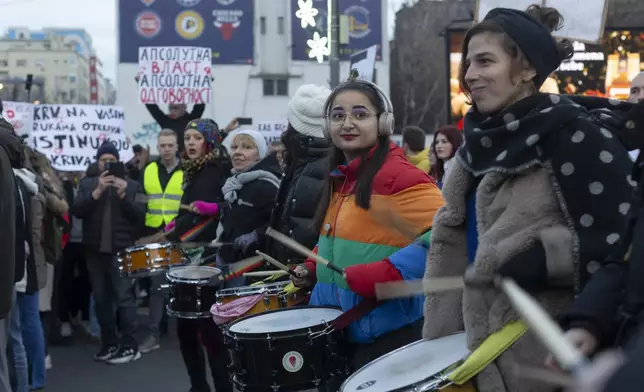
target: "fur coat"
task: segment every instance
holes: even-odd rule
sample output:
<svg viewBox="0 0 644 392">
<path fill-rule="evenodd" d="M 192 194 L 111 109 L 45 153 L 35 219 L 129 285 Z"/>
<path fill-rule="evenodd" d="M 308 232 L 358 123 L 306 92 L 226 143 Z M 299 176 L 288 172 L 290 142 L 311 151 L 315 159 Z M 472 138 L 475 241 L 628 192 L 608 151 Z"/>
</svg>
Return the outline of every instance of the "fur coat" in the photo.
<svg viewBox="0 0 644 392">
<path fill-rule="evenodd" d="M 454 333 L 464 328 L 467 333 L 469 349 L 473 351 L 491 334 L 500 330 L 508 323 L 520 319 L 506 296 L 492 284 L 499 267 L 540 240 L 546 251 L 546 262 L 550 281 L 561 286 L 537 295 L 538 302 L 552 315 L 558 315 L 572 302 L 574 267 L 573 235 L 567 227 L 547 170 L 542 167 L 535 167 L 520 174 L 486 173 L 476 188 L 476 203 L 478 246 L 474 262 L 469 268 L 466 241 L 466 198 L 476 181 L 458 160 L 454 160 L 445 182 L 443 192 L 446 204 L 438 212 L 435 218 L 425 277 L 460 276 L 467 272 L 468 281 L 476 281 L 477 285 L 469 285 L 462 291 L 427 294 L 423 338 L 434 339 Z M 553 390 L 552 386 L 517 378 L 514 373 L 514 364 L 541 366 L 549 352 L 529 331 L 475 378 L 479 392 L 544 392 Z"/>
</svg>

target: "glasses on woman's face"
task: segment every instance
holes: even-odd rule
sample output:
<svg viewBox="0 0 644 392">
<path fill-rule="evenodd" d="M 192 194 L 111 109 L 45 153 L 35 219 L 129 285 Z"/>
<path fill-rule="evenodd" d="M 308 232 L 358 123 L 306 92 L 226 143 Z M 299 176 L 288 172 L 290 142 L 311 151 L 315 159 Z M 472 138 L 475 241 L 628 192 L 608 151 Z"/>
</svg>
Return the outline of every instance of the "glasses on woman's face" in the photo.
<svg viewBox="0 0 644 392">
<path fill-rule="evenodd" d="M 357 124 L 366 120 L 376 115 L 365 109 L 355 109 L 350 112 L 346 112 L 343 110 L 337 109 L 330 112 L 330 121 L 333 126 L 341 126 L 345 124 L 347 118 L 349 118 L 353 124 Z"/>
</svg>

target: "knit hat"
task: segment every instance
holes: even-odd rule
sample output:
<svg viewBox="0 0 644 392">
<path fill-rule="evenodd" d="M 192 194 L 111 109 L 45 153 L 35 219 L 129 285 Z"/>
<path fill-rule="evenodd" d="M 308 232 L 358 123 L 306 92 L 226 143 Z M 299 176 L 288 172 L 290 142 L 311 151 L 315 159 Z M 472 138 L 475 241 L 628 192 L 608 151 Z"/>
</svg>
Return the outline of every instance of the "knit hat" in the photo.
<svg viewBox="0 0 644 392">
<path fill-rule="evenodd" d="M 317 138 L 324 138 L 323 127 L 325 120 L 324 105 L 331 92 L 327 87 L 309 84 L 300 86 L 291 99 L 288 106 L 288 112 L 287 117 L 290 125 L 300 134 Z"/>
<path fill-rule="evenodd" d="M 211 119 L 205 118 L 200 118 L 202 119 L 195 120 L 188 123 L 185 130 L 193 129 L 201 133 L 204 137 L 210 150 L 221 143 L 221 137 L 217 123 Z"/>
<path fill-rule="evenodd" d="M 117 158 L 115 159 L 120 159 L 118 150 L 117 149 L 115 145 L 110 142 L 107 141 L 102 144 L 97 150 L 96 159 L 99 160 L 103 155 L 108 154 L 112 155 Z"/>
<path fill-rule="evenodd" d="M 260 132 L 253 130 L 240 130 L 233 136 L 236 137 L 240 135 L 245 135 L 251 138 L 255 143 L 257 147 L 260 159 L 262 159 L 266 156 L 268 148 L 266 140 L 264 136 Z"/>
</svg>

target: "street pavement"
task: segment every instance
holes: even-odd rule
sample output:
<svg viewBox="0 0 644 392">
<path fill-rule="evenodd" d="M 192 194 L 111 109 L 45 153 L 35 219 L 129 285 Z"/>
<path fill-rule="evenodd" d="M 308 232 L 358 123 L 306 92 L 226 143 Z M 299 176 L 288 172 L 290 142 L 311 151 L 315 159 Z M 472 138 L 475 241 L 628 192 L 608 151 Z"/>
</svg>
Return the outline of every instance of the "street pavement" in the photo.
<svg viewBox="0 0 644 392">
<path fill-rule="evenodd" d="M 109 365 L 93 361 L 93 356 L 98 350 L 98 345 L 90 343 L 87 339 L 77 340 L 71 346 L 58 346 L 50 347 L 53 367 L 47 374 L 47 386 L 45 392 L 188 392 L 190 385 L 180 353 L 176 336 L 172 331 L 162 339 L 161 349 L 142 356 L 140 360 L 132 363 L 121 365 Z"/>
</svg>

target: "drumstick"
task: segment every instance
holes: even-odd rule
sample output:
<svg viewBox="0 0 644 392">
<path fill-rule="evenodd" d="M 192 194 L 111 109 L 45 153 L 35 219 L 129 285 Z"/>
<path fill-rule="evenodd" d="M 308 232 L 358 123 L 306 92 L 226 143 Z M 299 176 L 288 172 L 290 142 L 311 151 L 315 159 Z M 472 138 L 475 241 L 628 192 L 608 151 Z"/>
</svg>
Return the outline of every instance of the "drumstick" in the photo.
<svg viewBox="0 0 644 392">
<path fill-rule="evenodd" d="M 261 256 L 267 261 L 284 272 L 289 274 L 292 276 L 297 277 L 297 274 L 291 269 L 277 260 L 266 254 L 261 252 L 262 251 L 257 250 L 256 253 L 257 254 Z"/>
<path fill-rule="evenodd" d="M 437 292 L 456 290 L 460 290 L 465 287 L 464 282 L 462 277 L 437 277 L 428 279 L 418 280 L 396 281 L 392 282 L 378 283 L 375 286 L 377 299 L 381 300 L 415 296 Z"/>
<path fill-rule="evenodd" d="M 508 297 L 511 303 L 516 310 L 541 341 L 550 351 L 559 363 L 565 370 L 576 371 L 587 363 L 587 359 L 565 338 L 562 329 L 556 324 L 545 310 L 528 294 L 511 279 L 504 278 L 500 282 L 500 288 Z"/>
<path fill-rule="evenodd" d="M 243 276 L 254 277 L 263 277 L 278 276 L 282 276 L 287 274 L 287 272 L 285 271 L 280 270 L 276 270 L 274 271 L 261 271 L 247 272 L 243 273 Z"/>
<path fill-rule="evenodd" d="M 190 205 L 182 204 L 181 203 L 179 208 L 185 210 L 190 211 L 192 210 Z"/>
<path fill-rule="evenodd" d="M 309 258 L 314 261 L 323 265 L 337 273 L 343 275 L 345 271 L 330 262 L 324 258 L 316 254 L 307 248 L 290 238 L 279 232 L 272 229 L 271 227 L 266 230 L 266 234 L 271 237 L 293 250 Z"/>
<path fill-rule="evenodd" d="M 222 281 L 229 280 L 236 277 L 241 276 L 246 272 L 260 267 L 263 263 L 263 258 L 259 256 L 252 256 L 254 257 L 247 258 L 234 263 L 228 264 L 229 271 L 225 276 L 223 274 L 216 278 L 217 279 Z M 207 266 L 212 266 L 216 267 L 216 263 L 211 263 Z"/>
</svg>

